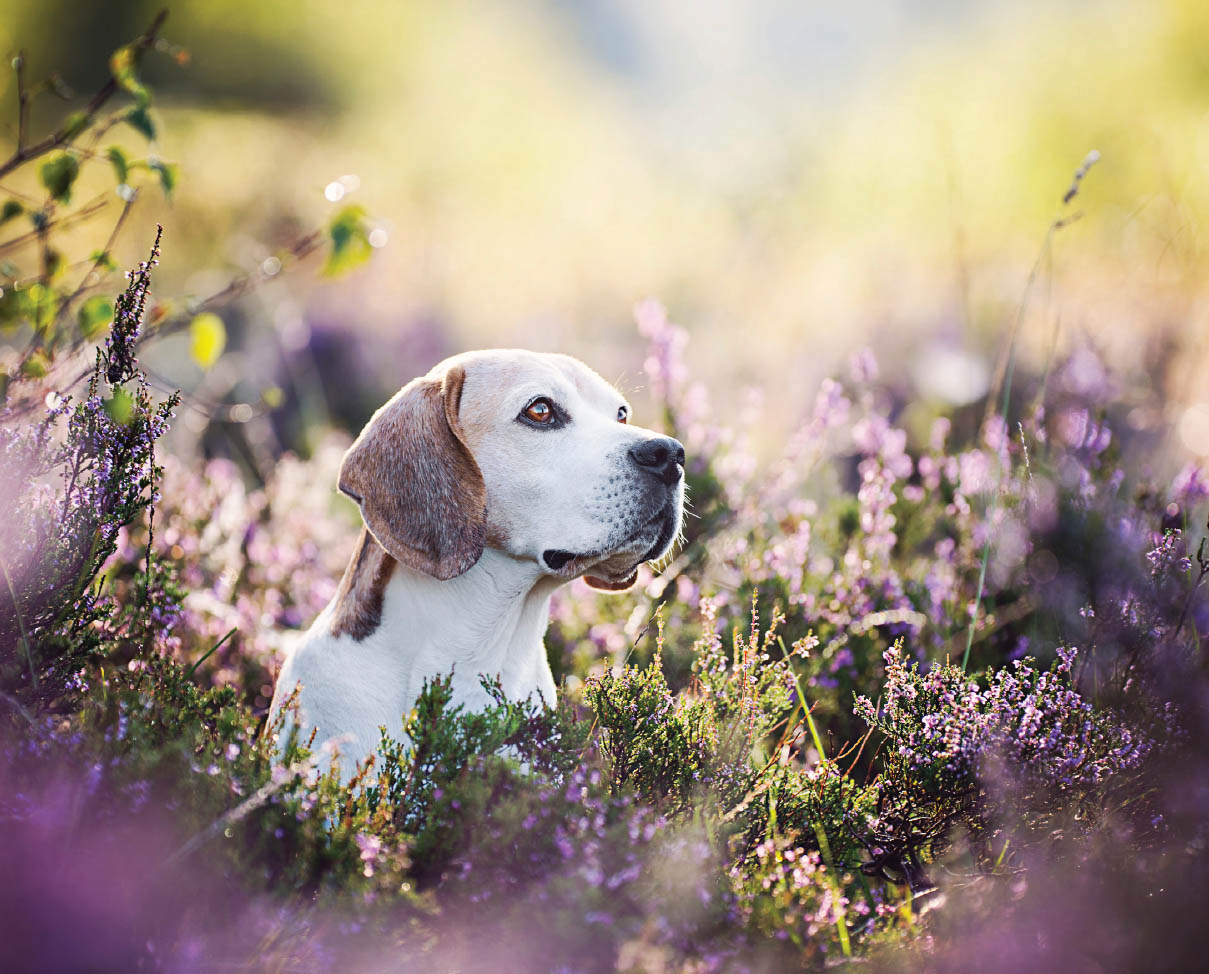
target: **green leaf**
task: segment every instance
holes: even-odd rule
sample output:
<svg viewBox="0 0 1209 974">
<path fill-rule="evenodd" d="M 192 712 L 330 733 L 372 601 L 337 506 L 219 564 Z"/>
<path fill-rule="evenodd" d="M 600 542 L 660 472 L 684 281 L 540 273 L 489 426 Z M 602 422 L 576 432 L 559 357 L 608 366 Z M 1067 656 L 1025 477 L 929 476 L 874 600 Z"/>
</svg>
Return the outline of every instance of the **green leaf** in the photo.
<svg viewBox="0 0 1209 974">
<path fill-rule="evenodd" d="M 154 140 L 156 133 L 155 125 L 148 110 L 142 106 L 133 108 L 126 113 L 123 120 L 144 135 L 149 141 Z"/>
<path fill-rule="evenodd" d="M 190 325 L 190 353 L 195 362 L 204 370 L 208 370 L 218 361 L 226 345 L 227 333 L 222 319 L 216 313 L 204 312 L 194 317 Z"/>
<path fill-rule="evenodd" d="M 94 296 L 85 301 L 77 311 L 77 319 L 82 337 L 87 341 L 93 341 L 108 329 L 113 320 L 114 308 L 113 302 L 107 297 L 103 296 Z"/>
<path fill-rule="evenodd" d="M 25 312 L 29 317 L 35 330 L 41 332 L 48 332 L 58 312 L 59 298 L 54 290 L 40 283 L 35 283 L 22 291 L 21 295 L 25 303 Z"/>
<path fill-rule="evenodd" d="M 25 361 L 22 365 L 21 370 L 26 377 L 35 378 L 42 378 L 49 372 L 49 362 L 45 355 L 40 351 L 34 351 Z"/>
<path fill-rule="evenodd" d="M 68 115 L 62 128 L 62 137 L 69 140 L 73 139 L 86 129 L 91 125 L 91 118 L 87 113 L 77 111 Z"/>
<path fill-rule="evenodd" d="M 0 332 L 8 332 L 16 330 L 26 317 L 26 304 L 23 293 L 14 286 L 0 288 Z"/>
<path fill-rule="evenodd" d="M 326 275 L 335 276 L 346 272 L 366 262 L 373 253 L 373 248 L 368 239 L 368 229 L 364 207 L 352 205 L 340 210 L 333 218 L 328 227 L 331 249 L 323 270 Z"/>
<path fill-rule="evenodd" d="M 175 187 L 177 176 L 177 166 L 156 160 L 149 160 L 148 168 L 157 173 L 165 197 L 170 198 Z"/>
<path fill-rule="evenodd" d="M 10 199 L 5 202 L 0 210 L 0 225 L 14 218 L 23 212 L 23 207 L 18 201 Z"/>
<path fill-rule="evenodd" d="M 61 153 L 41 166 L 39 173 L 41 182 L 55 200 L 62 202 L 69 202 L 71 197 L 71 189 L 79 173 L 79 163 L 75 156 L 68 153 Z"/>
<path fill-rule="evenodd" d="M 138 63 L 138 52 L 133 46 L 125 46 L 115 51 L 111 57 L 110 64 L 111 72 L 116 82 L 135 99 L 136 103 L 139 107 L 145 107 L 150 103 L 151 97 L 150 92 L 137 77 L 136 70 Z"/>
<path fill-rule="evenodd" d="M 118 184 L 126 183 L 128 179 L 129 167 L 127 159 L 123 151 L 118 146 L 111 146 L 107 151 L 107 156 L 114 169 Z"/>
<path fill-rule="evenodd" d="M 92 252 L 89 257 L 89 260 L 96 264 L 98 269 L 102 269 L 110 271 L 116 270 L 117 266 L 110 254 L 106 251 L 97 250 Z"/>
<path fill-rule="evenodd" d="M 115 423 L 122 425 L 128 425 L 134 413 L 134 401 L 132 395 L 123 388 L 119 387 L 114 389 L 112 397 L 104 400 L 102 404 L 106 412 Z"/>
</svg>

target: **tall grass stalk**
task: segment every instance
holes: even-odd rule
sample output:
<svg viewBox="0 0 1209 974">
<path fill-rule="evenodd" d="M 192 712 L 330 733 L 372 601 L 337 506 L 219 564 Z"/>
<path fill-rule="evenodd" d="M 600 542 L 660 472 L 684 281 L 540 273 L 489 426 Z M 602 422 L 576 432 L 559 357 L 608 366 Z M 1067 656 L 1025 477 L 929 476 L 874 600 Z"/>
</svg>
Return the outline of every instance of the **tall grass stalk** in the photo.
<svg viewBox="0 0 1209 974">
<path fill-rule="evenodd" d="M 1067 213 L 1066 209 L 1077 196 L 1084 178 L 1089 170 L 1100 159 L 1100 153 L 1093 149 L 1087 155 L 1073 176 L 1072 182 L 1062 198 L 1062 209 L 1048 227 L 1041 247 L 1029 273 L 1015 318 L 1008 347 L 1005 367 L 1001 375 L 1002 391 L 999 414 L 1006 427 L 1020 333 L 1030 297 L 1043 264 L 1052 252 L 1052 241 L 1057 232 L 1079 218 L 1079 213 Z M 984 589 L 992 539 L 989 529 L 982 553 L 976 594 L 970 609 L 970 619 L 962 664 L 963 672 L 967 670 L 977 622 L 978 610 Z M 993 526 L 999 505 L 1003 473 L 1003 467 L 999 465 L 990 509 L 988 515 L 988 526 Z M 996 397 L 988 396 L 988 413 L 985 419 L 990 420 L 989 407 Z"/>
<path fill-rule="evenodd" d="M 845 910 L 842 901 L 842 891 L 833 873 L 835 866 L 826 832 L 818 821 L 812 823 L 819 846 L 821 857 L 828 870 L 827 880 L 836 908 L 837 914 L 835 924 L 843 955 L 848 958 L 852 956 L 851 945 Z M 789 671 L 792 675 L 799 704 L 820 760 L 825 760 L 826 756 L 819 734 L 804 693 L 796 669 L 791 667 Z M 789 655 L 782 638 L 778 636 L 777 641 L 787 659 Z"/>
</svg>

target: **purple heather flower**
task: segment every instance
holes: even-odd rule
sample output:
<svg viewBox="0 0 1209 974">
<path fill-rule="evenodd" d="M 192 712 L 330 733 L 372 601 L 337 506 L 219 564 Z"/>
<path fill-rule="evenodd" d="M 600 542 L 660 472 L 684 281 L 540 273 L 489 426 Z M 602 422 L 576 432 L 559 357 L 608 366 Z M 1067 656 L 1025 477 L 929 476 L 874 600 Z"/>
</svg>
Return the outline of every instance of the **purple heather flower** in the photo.
<svg viewBox="0 0 1209 974">
<path fill-rule="evenodd" d="M 1177 502 L 1184 508 L 1190 508 L 1209 497 L 1209 477 L 1200 463 L 1192 462 L 1181 469 L 1172 482 L 1172 493 Z"/>
</svg>

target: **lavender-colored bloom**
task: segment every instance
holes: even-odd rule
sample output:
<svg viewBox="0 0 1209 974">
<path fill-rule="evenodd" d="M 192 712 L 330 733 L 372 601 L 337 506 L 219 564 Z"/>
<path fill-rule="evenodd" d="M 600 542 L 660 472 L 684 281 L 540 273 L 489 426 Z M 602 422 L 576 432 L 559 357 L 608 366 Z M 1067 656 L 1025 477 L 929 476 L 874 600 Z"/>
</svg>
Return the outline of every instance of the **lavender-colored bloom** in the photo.
<svg viewBox="0 0 1209 974">
<path fill-rule="evenodd" d="M 1209 497 L 1209 477 L 1200 463 L 1190 462 L 1181 469 L 1172 482 L 1172 495 L 1183 508 L 1193 508 L 1202 501 Z"/>
</svg>

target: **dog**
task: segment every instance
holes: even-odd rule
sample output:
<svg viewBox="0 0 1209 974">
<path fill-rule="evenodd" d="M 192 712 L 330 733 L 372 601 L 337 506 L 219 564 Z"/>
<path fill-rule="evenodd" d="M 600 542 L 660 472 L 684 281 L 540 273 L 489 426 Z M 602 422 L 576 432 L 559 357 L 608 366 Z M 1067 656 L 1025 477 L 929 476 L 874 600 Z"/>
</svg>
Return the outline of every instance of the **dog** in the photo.
<svg viewBox="0 0 1209 974">
<path fill-rule="evenodd" d="M 556 688 L 543 644 L 552 592 L 578 576 L 597 589 L 620 592 L 634 584 L 640 564 L 664 558 L 681 532 L 685 452 L 679 441 L 630 424 L 630 406 L 622 395 L 588 366 L 568 355 L 489 349 L 451 357 L 408 384 L 374 414 L 343 458 L 337 488 L 359 505 L 364 528 L 336 595 L 283 662 L 271 706 L 269 727 L 297 687 L 297 710 L 286 715 L 322 754 L 339 753 L 344 780 L 380 746 L 381 728 L 397 732 L 427 680 L 452 673 L 453 704 L 480 710 L 491 702 L 480 676 L 497 677 L 506 698 L 555 704 Z"/>
</svg>

